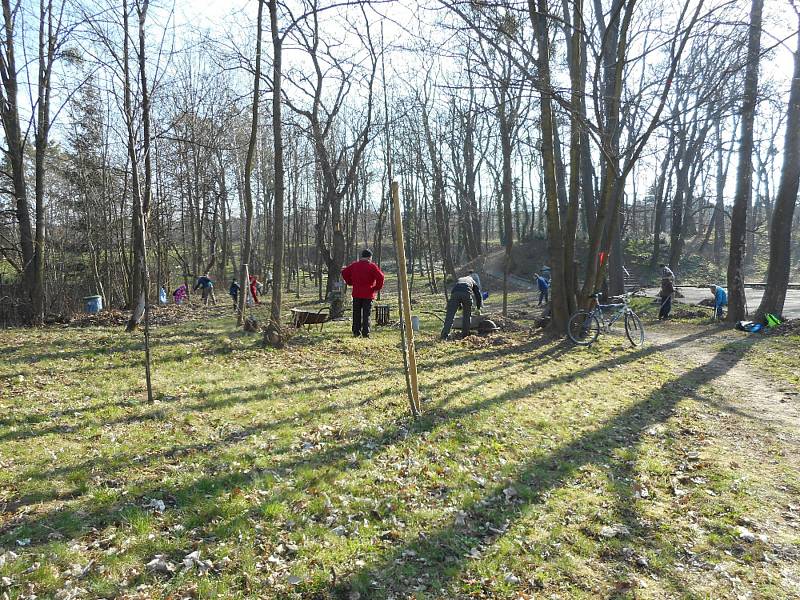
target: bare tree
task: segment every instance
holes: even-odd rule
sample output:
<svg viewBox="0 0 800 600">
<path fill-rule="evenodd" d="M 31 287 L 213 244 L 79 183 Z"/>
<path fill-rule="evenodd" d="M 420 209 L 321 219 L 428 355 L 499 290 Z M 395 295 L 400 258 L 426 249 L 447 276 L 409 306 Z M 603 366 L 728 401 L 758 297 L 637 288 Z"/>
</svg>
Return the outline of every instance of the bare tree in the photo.
<svg viewBox="0 0 800 600">
<path fill-rule="evenodd" d="M 145 27 L 149 0 L 134 3 L 138 18 L 138 67 L 139 89 L 141 97 L 142 143 L 142 159 L 144 170 L 144 183 L 142 187 L 139 177 L 140 158 L 137 154 L 137 133 L 131 98 L 132 78 L 130 72 L 128 43 L 129 33 L 127 0 L 123 0 L 123 64 L 125 83 L 125 103 L 126 123 L 128 130 L 128 149 L 132 170 L 133 215 L 132 232 L 133 265 L 131 283 L 131 298 L 133 305 L 132 313 L 127 325 L 127 332 L 136 329 L 148 309 L 149 276 L 147 260 L 147 226 L 150 210 L 152 190 L 152 170 L 150 112 L 150 93 L 148 86 L 146 67 L 146 44 Z"/>
<path fill-rule="evenodd" d="M 743 319 L 746 315 L 746 303 L 743 272 L 746 243 L 747 211 L 752 193 L 753 137 L 757 99 L 760 57 L 760 47 L 763 0 L 752 0 L 750 16 L 747 57 L 741 113 L 741 133 L 735 197 L 731 215 L 730 248 L 727 276 L 729 305 L 728 320 L 734 322 Z"/>
<path fill-rule="evenodd" d="M 307 132 L 313 144 L 317 165 L 322 181 L 322 204 L 317 226 L 317 246 L 328 270 L 328 292 L 340 280 L 346 245 L 342 206 L 342 200 L 350 191 L 355 183 L 359 165 L 370 141 L 373 115 L 374 84 L 379 59 L 371 37 L 369 22 L 364 7 L 360 7 L 365 27 L 358 35 L 366 53 L 363 77 L 357 78 L 363 66 L 332 55 L 335 44 L 323 39 L 320 29 L 320 11 L 316 0 L 312 0 L 307 11 L 309 24 L 298 22 L 296 40 L 307 54 L 312 66 L 312 75 L 306 75 L 296 72 L 292 82 L 295 88 L 307 97 L 307 105 L 290 98 L 284 91 L 284 100 L 293 111 L 305 119 Z M 340 116 L 349 92 L 360 84 L 365 92 L 363 115 L 349 141 L 334 142 L 334 133 L 340 125 Z M 332 243 L 326 244 L 325 229 L 330 224 Z M 333 89 L 326 95 L 327 86 L 331 84 Z"/>
<path fill-rule="evenodd" d="M 17 41 L 21 34 L 17 29 L 21 18 L 21 3 L 2 0 L 3 26 L 0 35 L 0 112 L 6 143 L 4 152 L 11 169 L 11 178 L 16 207 L 22 258 L 23 283 L 31 303 L 27 318 L 31 323 L 41 324 L 44 318 L 45 304 L 44 281 L 46 233 L 45 210 L 45 171 L 51 125 L 51 96 L 54 65 L 67 38 L 67 29 L 64 24 L 64 3 L 55 4 L 52 0 L 39 0 L 37 58 L 37 80 L 33 115 L 29 122 L 33 129 L 35 155 L 34 162 L 34 224 L 32 228 L 30 217 L 31 211 L 25 162 L 25 147 L 29 131 L 22 125 L 19 102 L 19 74 L 28 70 L 28 64 L 18 67 L 16 57 Z"/>
<path fill-rule="evenodd" d="M 794 1 L 792 4 L 798 16 L 797 48 L 794 53 L 794 63 L 793 76 L 788 100 L 783 162 L 778 190 L 770 226 L 770 247 L 766 289 L 756 313 L 760 317 L 767 313 L 782 313 L 790 275 L 791 259 L 791 242 L 792 224 L 800 183 L 800 96 L 800 11 Z"/>
<path fill-rule="evenodd" d="M 280 332 L 281 305 L 282 299 L 282 278 L 284 263 L 283 217 L 285 188 L 284 173 L 284 151 L 281 115 L 282 103 L 282 50 L 283 38 L 279 29 L 277 0 L 267 0 L 270 17 L 271 36 L 273 49 L 272 93 L 272 126 L 274 150 L 274 198 L 273 198 L 275 233 L 273 241 L 273 279 L 270 320 L 265 336 L 266 341 L 272 340 L 275 345 L 281 345 Z M 300 283 L 298 274 L 298 293 Z"/>
<path fill-rule="evenodd" d="M 262 30 L 264 0 L 258 0 L 258 7 L 256 27 L 256 40 L 253 94 L 250 125 L 250 132 L 244 171 L 244 230 L 242 242 L 242 264 L 240 272 L 240 288 L 237 325 L 241 326 L 244 318 L 244 310 L 249 284 L 245 265 L 250 263 L 252 250 L 253 203 L 252 182 L 252 176 L 255 158 L 256 146 L 258 140 L 259 96 L 261 76 Z"/>
</svg>

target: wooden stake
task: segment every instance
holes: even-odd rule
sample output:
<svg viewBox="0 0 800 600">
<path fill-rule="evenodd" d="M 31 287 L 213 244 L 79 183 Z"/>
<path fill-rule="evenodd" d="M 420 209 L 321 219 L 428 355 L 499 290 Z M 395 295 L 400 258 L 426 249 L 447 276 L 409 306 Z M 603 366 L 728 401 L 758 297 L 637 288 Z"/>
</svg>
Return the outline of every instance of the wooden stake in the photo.
<svg viewBox="0 0 800 600">
<path fill-rule="evenodd" d="M 243 263 L 242 268 L 242 275 L 239 294 L 238 304 L 237 327 L 241 327 L 244 322 L 244 316 L 247 305 L 247 300 L 250 294 L 249 273 L 249 268 L 248 263 Z"/>
<path fill-rule="evenodd" d="M 410 381 L 409 400 L 412 414 L 417 417 L 421 412 L 420 407 L 414 339 L 411 318 L 411 307 L 407 276 L 407 271 L 403 235 L 402 222 L 399 201 L 398 181 L 393 181 L 391 185 L 396 245 L 398 274 L 402 304 L 401 308 L 405 334 L 405 351 L 408 358 L 408 372 Z"/>
</svg>

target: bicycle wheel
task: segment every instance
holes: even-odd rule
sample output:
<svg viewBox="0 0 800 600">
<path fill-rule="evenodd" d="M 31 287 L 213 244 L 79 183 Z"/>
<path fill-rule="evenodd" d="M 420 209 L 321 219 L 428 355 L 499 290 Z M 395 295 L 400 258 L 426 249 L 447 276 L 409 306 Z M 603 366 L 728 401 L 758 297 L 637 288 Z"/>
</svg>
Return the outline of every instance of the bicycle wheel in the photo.
<svg viewBox="0 0 800 600">
<path fill-rule="evenodd" d="M 626 335 L 630 342 L 635 347 L 640 346 L 644 341 L 645 336 L 643 326 L 639 317 L 634 312 L 630 311 L 625 314 L 624 321 Z"/>
<path fill-rule="evenodd" d="M 567 332 L 568 336 L 575 344 L 582 345 L 588 345 L 594 342 L 598 338 L 600 331 L 600 325 L 596 316 L 591 312 L 584 310 L 579 310 L 571 316 L 568 323 Z"/>
</svg>

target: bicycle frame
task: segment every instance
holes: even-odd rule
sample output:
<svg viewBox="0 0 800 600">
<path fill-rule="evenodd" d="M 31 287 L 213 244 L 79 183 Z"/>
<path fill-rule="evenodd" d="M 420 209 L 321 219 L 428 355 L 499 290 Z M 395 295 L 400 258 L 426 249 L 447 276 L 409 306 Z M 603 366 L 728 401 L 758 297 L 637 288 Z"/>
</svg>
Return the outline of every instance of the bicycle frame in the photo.
<svg viewBox="0 0 800 600">
<path fill-rule="evenodd" d="M 602 326 L 605 331 L 609 330 L 611 326 L 627 313 L 632 312 L 628 304 L 627 295 L 622 295 L 623 301 L 622 303 L 602 304 L 595 298 L 595 307 L 591 310 L 591 314 L 597 317 Z M 611 315 L 609 319 L 606 319 L 605 312 L 603 312 L 608 309 L 617 309 L 617 311 Z"/>
<path fill-rule="evenodd" d="M 602 304 L 598 300 L 599 293 L 592 294 L 593 305 L 591 308 L 578 310 L 570 316 L 566 333 L 575 344 L 589 346 L 596 341 L 601 330 L 608 333 L 613 324 L 624 317 L 625 327 L 625 334 L 633 346 L 639 346 L 644 340 L 644 331 L 639 318 L 630 306 L 629 299 L 633 292 L 612 297 L 615 299 L 620 298 L 621 302 Z M 607 316 L 606 311 L 615 311 Z"/>
</svg>

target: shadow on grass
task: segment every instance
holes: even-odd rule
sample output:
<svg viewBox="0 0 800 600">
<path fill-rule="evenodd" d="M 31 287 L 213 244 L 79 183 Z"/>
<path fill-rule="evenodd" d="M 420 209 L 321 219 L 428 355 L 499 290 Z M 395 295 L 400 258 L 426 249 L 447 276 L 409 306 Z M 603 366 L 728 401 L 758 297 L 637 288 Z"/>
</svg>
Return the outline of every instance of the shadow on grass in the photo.
<svg viewBox="0 0 800 600">
<path fill-rule="evenodd" d="M 603 426 L 583 434 L 576 439 L 543 456 L 537 456 L 521 466 L 513 482 L 500 484 L 488 490 L 480 501 L 460 508 L 467 514 L 465 521 L 472 525 L 462 525 L 455 519 L 436 526 L 418 535 L 406 539 L 381 558 L 374 560 L 339 584 L 336 591 L 344 597 L 352 589 L 369 590 L 370 598 L 382 597 L 391 592 L 409 591 L 409 585 L 425 581 L 428 589 L 443 590 L 468 566 L 471 548 L 492 545 L 501 534 L 496 533 L 506 529 L 530 507 L 543 501 L 546 495 L 576 473 L 580 467 L 591 464 L 604 465 L 611 459 L 615 450 L 637 444 L 648 427 L 669 419 L 682 396 L 671 388 L 676 380 L 671 380 L 635 404 L 612 416 Z M 695 389 L 711 381 L 721 369 L 707 369 L 705 364 L 679 378 L 685 385 Z M 501 395 L 501 401 L 517 397 L 521 390 L 514 390 Z M 509 501 L 503 490 L 513 486 L 516 493 L 514 500 Z M 676 593 L 682 590 L 684 582 L 676 579 L 670 583 Z M 730 369 L 736 364 L 726 360 L 721 368 Z M 634 532 L 641 529 L 628 513 Z M 373 580 L 385 583 L 377 590 L 372 584 Z M 533 393 L 531 385 L 522 394 Z M 649 351 L 635 353 L 640 356 Z M 412 562 L 407 556 L 415 556 Z"/>
<path fill-rule="evenodd" d="M 0 418 L 0 426 L 15 426 L 16 430 L 0 431 L 0 441 L 19 441 L 47 435 L 79 434 L 86 427 L 131 424 L 164 419 L 167 415 L 164 406 L 160 405 L 141 413 L 99 421 L 90 419 L 92 414 L 109 408 L 137 408 L 146 405 L 130 400 L 121 400 L 93 403 L 77 410 L 83 415 L 80 425 L 50 424 L 24 429 L 76 413 L 76 408 L 62 409 L 25 415 L 16 414 Z M 256 394 L 263 386 L 248 385 L 231 387 L 212 394 L 219 399 L 208 398 L 181 405 L 182 410 L 202 411 L 265 400 L 265 396 Z M 368 383 L 374 380 L 373 373 L 361 373 L 332 379 L 323 372 L 309 378 L 304 378 L 302 383 L 292 389 L 293 394 L 325 393 L 355 385 Z M 541 348 L 547 348 L 553 339 L 540 337 L 521 345 L 511 344 L 480 354 L 480 361 L 523 354 L 527 355 Z M 465 345 L 464 352 L 455 357 L 443 360 L 427 359 L 421 363 L 420 370 L 424 378 L 425 372 L 443 367 L 455 367 L 476 360 L 473 349 Z M 98 356 L 98 349 L 51 355 L 71 359 L 78 357 L 85 359 Z M 378 392 L 369 392 L 371 401 L 393 394 L 403 388 L 399 386 L 382 386 Z M 560 344 L 555 348 L 531 356 L 543 358 L 548 354 L 554 359 L 570 348 L 567 344 Z M 387 381 L 392 375 L 403 373 L 403 367 L 384 365 L 381 370 L 381 379 Z M 207 347 L 205 354 L 226 354 L 231 351 L 222 341 Z M 425 388 L 456 382 L 459 376 L 422 383 Z M 158 356 L 155 360 L 156 367 L 181 359 L 177 356 L 167 360 Z M 311 336 L 301 340 L 303 346 L 312 345 L 320 340 Z M 166 344 L 166 339 L 160 339 L 157 346 Z M 111 348 L 109 352 L 121 352 L 120 348 Z M 107 370 L 108 366 L 101 366 L 97 369 Z M 134 351 L 138 349 L 128 347 L 126 351 Z M 49 355 L 42 355 L 44 360 Z"/>
<path fill-rule="evenodd" d="M 280 472 L 302 467 L 309 469 L 320 469 L 323 478 L 331 479 L 363 463 L 376 452 L 389 447 L 409 436 L 432 430 L 444 421 L 456 420 L 468 414 L 533 394 L 566 381 L 624 362 L 632 362 L 667 347 L 692 339 L 696 334 L 657 348 L 653 346 L 600 362 L 586 368 L 573 371 L 519 388 L 513 388 L 501 393 L 453 408 L 447 408 L 442 405 L 432 405 L 426 414 L 415 423 L 404 417 L 394 423 L 390 420 L 380 436 L 364 439 L 357 438 L 342 444 L 329 445 L 325 450 L 308 455 L 303 454 L 292 456 L 293 449 L 289 447 L 273 452 L 272 456 L 276 459 L 270 469 Z M 91 506 L 88 497 L 76 506 L 61 510 L 45 511 L 36 515 L 21 515 L 6 522 L 0 533 L 3 536 L 22 527 L 35 545 L 45 542 L 49 534 L 56 528 L 63 536 L 73 536 L 88 528 L 102 526 L 120 521 L 119 509 L 129 503 L 125 502 L 118 506 L 98 508 Z M 198 487 L 204 490 L 214 489 L 217 494 L 242 485 L 252 478 L 250 474 L 228 473 L 224 475 L 201 478 L 191 485 L 166 491 L 162 481 L 155 481 L 150 485 L 141 486 L 137 491 L 140 495 L 157 497 L 166 493 L 176 496 L 193 497 L 192 489 Z M 194 452 L 220 451 L 249 437 L 268 431 L 281 423 L 272 421 L 255 425 L 243 432 L 235 432 L 226 438 L 204 444 L 196 444 L 168 449 L 146 459 L 151 462 L 158 459 Z M 104 468 L 118 472 L 119 468 L 130 464 L 131 456 L 121 461 L 111 456 Z M 311 411 L 305 418 L 312 418 L 341 408 L 337 403 Z M 75 465 L 48 471 L 47 476 L 66 474 L 76 469 Z M 371 450 L 353 465 L 350 456 L 364 450 L 366 443 Z M 293 414 L 285 418 L 283 422 L 295 421 L 299 416 Z M 465 390 L 454 390 L 453 395 L 463 393 Z M 97 466 L 97 458 L 87 462 Z M 68 519 L 71 513 L 77 518 Z"/>
<path fill-rule="evenodd" d="M 79 425 L 54 424 L 28 429 L 0 431 L 0 441 L 17 441 L 55 434 L 78 434 L 87 427 L 125 425 L 163 420 L 171 416 L 169 404 L 174 404 L 183 411 L 208 411 L 269 400 L 275 396 L 275 392 L 268 389 L 268 384 L 232 386 L 216 391 L 201 392 L 198 399 L 187 403 L 163 402 L 153 405 L 127 400 L 94 403 L 82 409 L 62 409 L 20 417 L 16 416 L 0 419 L 0 426 L 34 426 L 53 419 L 73 415 L 76 411 L 81 413 L 82 419 Z M 359 373 L 348 376 L 331 377 L 320 371 L 313 376 L 304 377 L 299 384 L 293 384 L 292 393 L 296 395 L 313 394 L 320 395 L 347 387 L 374 382 L 374 376 L 368 373 Z M 112 408 L 136 408 L 149 407 L 146 411 L 113 418 L 91 419 L 91 415 L 101 410 Z M 390 386 L 385 386 L 378 392 L 370 391 L 371 398 L 376 399 L 395 393 L 401 389 L 398 382 L 397 390 Z M 309 417 L 335 411 L 335 405 L 329 410 L 315 409 L 302 416 Z M 402 368 L 386 369 L 383 374 L 401 372 Z"/>
<path fill-rule="evenodd" d="M 736 361 L 718 354 L 711 362 L 665 384 L 634 405 L 610 417 L 605 424 L 546 454 L 537 454 L 519 468 L 512 482 L 487 490 L 481 501 L 460 508 L 467 514 L 467 526 L 452 521 L 433 525 L 421 535 L 403 539 L 357 572 L 341 574 L 335 593 L 345 595 L 352 589 L 368 590 L 369 598 L 380 598 L 395 590 L 409 591 L 422 578 L 429 588 L 449 586 L 469 565 L 468 553 L 472 547 L 492 545 L 500 536 L 481 524 L 494 524 L 495 531 L 505 529 L 505 522 L 513 524 L 528 507 L 535 505 L 584 465 L 614 462 L 610 455 L 619 448 L 637 443 L 646 429 L 653 424 L 667 420 L 684 393 L 690 393 L 736 365 Z M 82 535 L 91 529 L 120 524 L 124 519 L 121 509 L 131 506 L 131 497 L 175 497 L 183 518 L 189 518 L 205 503 L 248 484 L 267 473 L 287 474 L 299 468 L 310 474 L 298 491 L 307 490 L 322 482 L 329 483 L 368 462 L 372 456 L 412 436 L 434 430 L 439 424 L 523 397 L 612 366 L 634 362 L 655 353 L 704 337 L 701 331 L 661 345 L 651 345 L 540 381 L 453 408 L 446 408 L 447 397 L 441 399 L 418 421 L 389 419 L 381 434 L 330 440 L 325 448 L 307 454 L 288 446 L 273 451 L 274 462 L 266 469 L 253 469 L 248 472 L 231 472 L 224 464 L 216 465 L 217 472 L 208 473 L 189 483 L 169 486 L 156 479 L 132 488 L 128 497 L 98 507 L 86 499 L 64 508 L 49 509 L 36 514 L 21 514 L 7 521 L 0 534 L 10 542 L 17 536 L 31 537 L 34 548 L 47 542 L 53 531 L 68 538 Z M 282 420 L 255 424 L 214 441 L 170 448 L 162 453 L 145 456 L 147 462 L 182 457 L 197 452 L 210 453 L 232 447 L 285 422 L 297 420 L 297 413 Z M 507 368 L 536 364 L 541 358 L 560 359 L 570 346 L 549 348 L 543 339 L 491 350 L 489 355 L 516 358 Z M 332 403 L 300 415 L 304 423 L 341 408 L 353 408 Z M 619 511 L 635 535 L 645 535 L 633 509 Z M 502 490 L 512 484 L 519 493 L 518 498 L 507 503 Z M 130 463 L 111 460 L 99 469 L 117 471 Z M 466 393 L 475 381 L 466 381 L 447 396 Z M 459 356 L 436 362 L 438 366 L 457 364 L 469 357 Z M 370 378 L 356 374 L 347 379 L 347 384 L 368 383 Z M 683 584 L 676 574 L 664 574 L 675 579 L 670 583 L 677 594 Z M 342 380 L 321 384 L 332 389 L 342 386 Z M 504 373 L 498 370 L 486 378 L 501 379 Z M 413 562 L 406 559 L 409 549 L 417 554 Z M 280 503 L 289 497 L 277 495 L 271 499 Z M 386 582 L 376 589 L 370 581 Z M 64 474 L 78 467 L 64 467 Z"/>
</svg>

